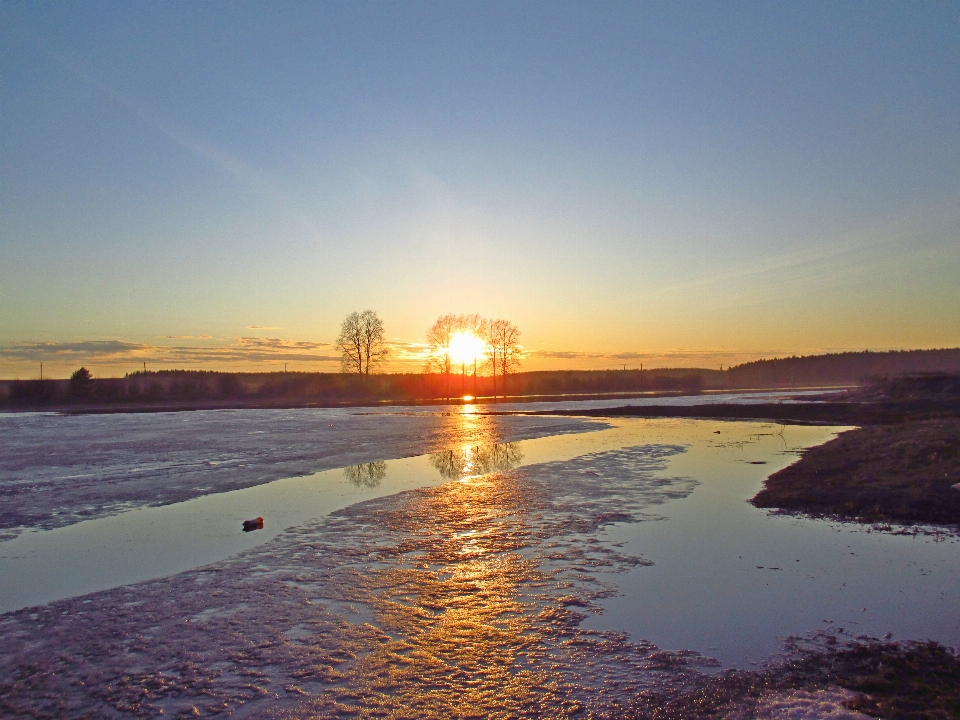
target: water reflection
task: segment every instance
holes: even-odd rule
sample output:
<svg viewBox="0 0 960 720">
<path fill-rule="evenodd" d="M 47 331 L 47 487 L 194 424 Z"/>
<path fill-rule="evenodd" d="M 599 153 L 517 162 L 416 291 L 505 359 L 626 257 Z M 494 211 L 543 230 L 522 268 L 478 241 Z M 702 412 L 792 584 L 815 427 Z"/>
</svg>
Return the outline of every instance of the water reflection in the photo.
<svg viewBox="0 0 960 720">
<path fill-rule="evenodd" d="M 430 463 L 447 479 L 462 479 L 349 506 L 314 526 L 293 532 L 247 562 L 260 563 L 267 552 L 289 573 L 284 589 L 306 593 L 311 605 L 291 601 L 278 608 L 276 594 L 255 610 L 295 628 L 297 641 L 278 647 L 270 662 L 285 666 L 289 676 L 312 682 L 311 690 L 297 685 L 302 701 L 287 717 L 332 716 L 334 711 L 362 717 L 570 717 L 624 705 L 638 689 L 677 670 L 675 658 L 645 643 L 631 643 L 625 634 L 584 631 L 578 623 L 615 589 L 596 572 L 619 574 L 646 561 L 623 554 L 597 536 L 613 522 L 639 521 L 644 508 L 689 494 L 696 481 L 662 476 L 667 460 L 684 450 L 679 446 L 647 445 L 584 455 L 568 461 L 498 472 L 519 462 L 521 455 L 517 444 L 470 444 L 430 456 Z M 343 620 L 317 616 L 318 612 L 338 613 Z"/>
<path fill-rule="evenodd" d="M 432 453 L 429 458 L 430 464 L 446 479 L 451 480 L 497 472 L 504 472 L 512 469 L 519 465 L 524 456 L 519 443 L 512 443 L 491 443 L 472 445 Z"/>
<path fill-rule="evenodd" d="M 272 542 L 211 566 L 83 598 L 79 597 L 7 615 L 0 633 L 7 655 L 32 673 L 31 683 L 6 692 L 0 672 L 0 695 L 22 716 L 48 697 L 64 697 L 65 707 L 81 707 L 105 717 L 135 701 L 140 714 L 264 715 L 274 718 L 331 717 L 621 717 L 638 692 L 685 678 L 699 660 L 694 653 L 667 653 L 620 631 L 627 627 L 640 639 L 672 622 L 700 630 L 731 626 L 744 635 L 743 616 L 756 623 L 760 611 L 779 617 L 791 602 L 811 602 L 796 586 L 824 555 L 824 545 L 810 545 L 808 556 L 796 555 L 797 537 L 784 537 L 778 550 L 770 529 L 761 535 L 749 517 L 760 515 L 742 501 L 747 493 L 731 482 L 749 470 L 756 485 L 762 472 L 744 461 L 778 462 L 779 441 L 766 425 L 677 421 L 621 421 L 623 429 L 579 436 L 572 445 L 524 444 L 527 466 L 501 472 L 521 461 L 519 445 L 496 442 L 488 417 L 452 414 L 446 442 L 455 450 L 390 463 L 353 465 L 343 475 L 359 488 L 373 481 L 398 491 L 357 501 L 288 529 Z M 700 507 L 698 513 L 645 524 L 653 508 L 690 496 L 697 476 L 710 479 L 680 507 Z M 600 630 L 584 627 L 587 618 L 610 618 L 620 592 L 626 606 L 648 614 Z M 772 551 L 798 565 L 779 595 L 767 591 L 788 571 L 754 570 L 754 565 L 774 565 Z M 791 429 L 791 446 L 828 437 L 828 428 Z M 117 665 L 110 650 L 115 637 L 130 645 L 129 662 Z M 623 537 L 658 564 L 639 574 L 627 571 L 650 562 L 621 547 Z M 953 591 L 952 574 L 910 600 Z M 405 466 L 428 487 L 395 485 Z M 544 445 L 567 456 L 542 461 Z M 842 564 L 828 576 L 851 584 Z M 789 632 L 807 626 L 796 622 L 775 628 Z M 282 493 L 286 503 L 298 504 L 299 497 Z M 304 483 L 317 496 L 316 480 Z M 826 548 L 837 544 L 831 530 Z"/>
<path fill-rule="evenodd" d="M 387 463 L 381 460 L 376 462 L 358 464 L 343 469 L 343 476 L 353 485 L 358 488 L 377 488 L 386 475 Z"/>
</svg>

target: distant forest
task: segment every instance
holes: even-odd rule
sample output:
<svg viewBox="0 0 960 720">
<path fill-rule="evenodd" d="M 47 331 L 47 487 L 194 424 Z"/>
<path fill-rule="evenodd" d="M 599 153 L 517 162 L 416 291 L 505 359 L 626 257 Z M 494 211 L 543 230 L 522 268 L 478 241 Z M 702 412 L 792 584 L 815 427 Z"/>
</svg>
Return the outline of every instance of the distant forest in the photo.
<svg viewBox="0 0 960 720">
<path fill-rule="evenodd" d="M 0 380 L 0 404 L 7 409 L 66 406 L 192 406 L 224 407 L 313 405 L 324 406 L 389 402 L 398 403 L 439 402 L 468 395 L 483 397 L 493 394 L 491 378 L 453 375 L 448 386 L 444 375 L 436 373 L 407 373 L 363 375 L 352 373 L 228 373 L 204 371 L 169 370 L 153 372 L 138 372 L 122 378 L 92 378 L 75 375 L 74 380 Z M 554 396 L 662 392 L 694 393 L 705 390 L 819 387 L 859 384 L 865 380 L 929 372 L 960 373 L 960 349 L 878 352 L 855 352 L 762 360 L 734 366 L 726 370 L 684 369 L 557 371 L 520 372 L 507 376 L 506 399 Z"/>
</svg>

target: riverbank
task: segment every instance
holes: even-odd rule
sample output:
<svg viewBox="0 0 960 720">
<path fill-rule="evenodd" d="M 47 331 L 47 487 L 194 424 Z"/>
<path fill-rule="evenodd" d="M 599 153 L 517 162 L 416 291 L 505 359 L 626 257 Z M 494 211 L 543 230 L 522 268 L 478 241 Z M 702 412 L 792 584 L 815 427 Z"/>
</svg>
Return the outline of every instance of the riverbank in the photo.
<svg viewBox="0 0 960 720">
<path fill-rule="evenodd" d="M 845 432 L 826 444 L 808 449 L 798 462 L 772 475 L 765 481 L 764 488 L 751 501 L 754 506 L 869 523 L 960 525 L 960 490 L 951 487 L 960 482 L 960 417 L 943 417 L 867 426 Z"/>
<path fill-rule="evenodd" d="M 717 403 L 713 404 L 624 406 L 611 408 L 558 410 L 546 410 L 535 413 L 549 415 L 577 415 L 599 417 L 689 418 L 694 419 L 759 420 L 798 424 L 863 425 L 888 424 L 930 418 L 960 416 L 960 406 L 954 400 L 912 400 L 885 402 L 869 402 L 825 400 L 814 400 L 771 403 Z"/>
<path fill-rule="evenodd" d="M 905 720 L 936 720 L 957 717 L 960 712 L 960 658 L 954 650 L 932 642 L 839 641 L 835 635 L 820 637 L 819 648 L 797 649 L 786 661 L 765 670 L 752 672 L 734 671 L 712 677 L 704 676 L 698 687 L 674 697 L 653 693 L 641 693 L 634 707 L 622 716 L 638 720 L 679 720 L 684 718 L 740 720 L 744 718 L 822 717 L 846 720 L 871 717 Z"/>
</svg>

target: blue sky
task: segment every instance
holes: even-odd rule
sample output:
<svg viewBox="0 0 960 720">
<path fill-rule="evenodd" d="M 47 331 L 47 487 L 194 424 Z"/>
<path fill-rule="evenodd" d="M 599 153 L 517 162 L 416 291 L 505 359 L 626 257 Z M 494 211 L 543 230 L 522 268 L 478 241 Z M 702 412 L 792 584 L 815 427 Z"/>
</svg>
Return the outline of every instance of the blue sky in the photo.
<svg viewBox="0 0 960 720">
<path fill-rule="evenodd" d="M 378 310 L 403 360 L 439 314 L 465 311 L 512 319 L 521 327 L 530 367 L 614 366 L 619 363 L 714 365 L 770 354 L 849 348 L 960 346 L 960 5 L 953 3 L 464 3 L 5 3 L 0 7 L 0 377 L 28 376 L 41 358 L 63 374 L 82 361 L 104 374 L 123 373 L 139 363 L 253 369 L 288 361 L 303 369 L 329 369 L 339 323 L 349 311 Z"/>
</svg>

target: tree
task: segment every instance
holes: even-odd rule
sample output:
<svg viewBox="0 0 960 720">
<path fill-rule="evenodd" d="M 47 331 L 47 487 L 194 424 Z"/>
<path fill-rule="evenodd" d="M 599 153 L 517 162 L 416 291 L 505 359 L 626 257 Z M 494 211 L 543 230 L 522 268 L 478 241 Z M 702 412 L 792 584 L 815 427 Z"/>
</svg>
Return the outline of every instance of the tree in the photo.
<svg viewBox="0 0 960 720">
<path fill-rule="evenodd" d="M 497 397 L 496 380 L 498 369 L 503 380 L 502 385 L 502 393 L 506 395 L 506 388 L 507 376 L 520 364 L 521 350 L 519 343 L 520 330 L 512 323 L 502 318 L 488 322 L 486 339 L 488 346 L 494 386 L 494 397 Z"/>
<path fill-rule="evenodd" d="M 478 354 L 480 350 L 486 343 L 486 339 L 488 331 L 488 321 L 477 314 L 467 314 L 458 316 L 458 327 L 457 332 L 466 334 L 475 338 L 476 351 Z M 473 373 L 474 395 L 477 391 L 477 381 L 478 359 L 476 354 L 474 354 L 472 363 L 473 367 Z M 461 369 L 462 377 L 461 389 L 465 391 L 466 383 L 466 375 L 467 365 L 463 358 L 462 361 Z"/>
<path fill-rule="evenodd" d="M 84 367 L 81 367 L 72 374 L 70 378 L 70 388 L 72 394 L 79 397 L 86 396 L 90 392 L 92 385 L 93 377 L 90 371 Z"/>
<path fill-rule="evenodd" d="M 432 348 L 425 369 L 428 372 L 435 370 L 445 376 L 447 401 L 449 400 L 450 392 L 450 375 L 452 364 L 450 349 L 450 345 L 454 335 L 460 328 L 460 317 L 449 313 L 438 318 L 434 324 L 427 332 L 426 340 Z"/>
<path fill-rule="evenodd" d="M 84 367 L 81 367 L 72 374 L 70 378 L 70 382 L 79 385 L 83 385 L 89 383 L 93 378 L 92 373 Z"/>
<path fill-rule="evenodd" d="M 341 326 L 341 331 L 336 344 L 341 352 L 341 370 L 345 372 L 369 375 L 372 370 L 384 362 L 389 352 L 384 339 L 384 324 L 373 310 L 366 310 L 361 313 L 354 312 L 347 316 Z"/>
<path fill-rule="evenodd" d="M 427 340 L 431 348 L 425 369 L 426 372 L 436 371 L 445 376 L 446 395 L 449 401 L 451 384 L 450 379 L 458 354 L 462 377 L 461 390 L 466 389 L 466 371 L 469 364 L 473 365 L 475 390 L 477 368 L 476 355 L 472 359 L 462 354 L 469 351 L 471 345 L 482 347 L 485 342 L 487 322 L 478 314 L 447 314 L 440 317 L 427 332 Z M 466 349 L 462 343 L 452 353 L 451 346 L 469 338 Z"/>
</svg>

